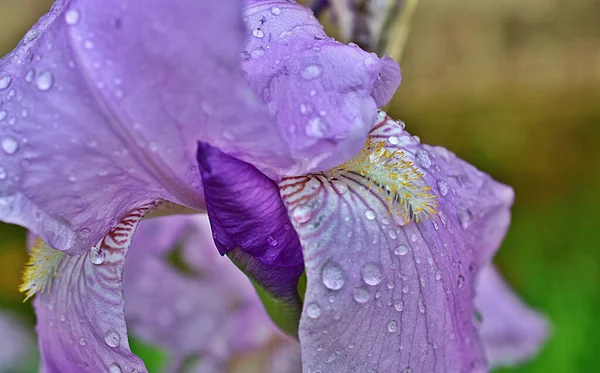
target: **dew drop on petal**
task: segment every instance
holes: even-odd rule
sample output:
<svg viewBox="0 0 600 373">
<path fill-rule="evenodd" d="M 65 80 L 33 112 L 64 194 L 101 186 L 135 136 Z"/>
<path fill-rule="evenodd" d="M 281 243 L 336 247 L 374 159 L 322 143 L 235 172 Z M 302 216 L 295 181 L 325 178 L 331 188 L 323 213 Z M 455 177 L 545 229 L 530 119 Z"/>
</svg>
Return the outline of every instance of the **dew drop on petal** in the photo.
<svg viewBox="0 0 600 373">
<path fill-rule="evenodd" d="M 278 7 L 271 7 L 271 9 L 270 10 L 273 15 L 277 15 L 281 14 L 281 9 Z"/>
<path fill-rule="evenodd" d="M 114 330 L 109 330 L 104 336 L 104 340 L 106 344 L 110 347 L 114 348 L 120 345 L 120 337 L 118 333 Z"/>
<path fill-rule="evenodd" d="M 78 10 L 74 9 L 69 9 L 65 14 L 65 22 L 69 25 L 75 25 L 79 22 L 80 16 L 80 14 Z"/>
<path fill-rule="evenodd" d="M 381 281 L 383 276 L 381 271 L 381 267 L 377 264 L 373 263 L 367 263 L 362 269 L 362 279 L 367 285 L 374 286 L 378 285 Z"/>
<path fill-rule="evenodd" d="M 306 309 L 307 315 L 311 318 L 316 319 L 320 317 L 321 315 L 321 310 L 320 306 L 316 303 L 311 303 L 309 304 L 308 304 Z"/>
<path fill-rule="evenodd" d="M 304 223 L 311 219 L 311 209 L 306 205 L 300 205 L 293 210 L 292 215 L 293 220 L 298 223 Z"/>
<path fill-rule="evenodd" d="M 259 28 L 258 28 L 253 31 L 253 36 L 257 37 L 258 38 L 263 38 L 265 35 L 263 31 Z"/>
<path fill-rule="evenodd" d="M 323 68 L 320 66 L 316 65 L 312 64 L 314 65 L 309 65 L 304 68 L 301 72 L 301 76 L 306 80 L 312 80 L 318 78 L 322 73 Z"/>
<path fill-rule="evenodd" d="M 83 337 L 81 337 L 79 341 L 79 343 L 82 347 L 83 346 L 87 345 L 87 342 L 85 338 Z"/>
<path fill-rule="evenodd" d="M 432 163 L 430 158 L 428 154 L 425 150 L 419 149 L 416 152 L 416 159 L 419 164 L 423 167 L 425 168 L 429 168 L 430 167 Z"/>
<path fill-rule="evenodd" d="M 345 274 L 343 270 L 336 262 L 329 261 L 323 266 L 322 273 L 322 281 L 325 287 L 331 290 L 340 290 L 344 286 L 345 282 Z"/>
<path fill-rule="evenodd" d="M 28 43 L 36 39 L 39 35 L 39 31 L 35 29 L 30 29 L 25 35 L 23 39 L 24 43 Z"/>
<path fill-rule="evenodd" d="M 399 144 L 399 140 L 397 136 L 390 136 L 388 139 L 389 143 L 393 145 L 397 145 Z"/>
<path fill-rule="evenodd" d="M 8 75 L 0 77 L 0 90 L 2 90 L 7 89 L 10 85 L 12 81 L 12 78 L 9 76 Z"/>
<path fill-rule="evenodd" d="M 439 281 L 440 279 L 441 281 L 442 274 L 440 269 L 438 269 L 437 271 L 436 269 L 435 275 L 435 279 Z"/>
<path fill-rule="evenodd" d="M 103 264 L 103 263 L 105 259 L 105 252 L 100 249 L 96 247 L 92 247 L 92 248 L 89 253 L 89 257 L 90 261 L 91 262 L 96 265 L 98 265 Z"/>
<path fill-rule="evenodd" d="M 19 146 L 17 140 L 11 137 L 5 137 L 1 140 L 0 145 L 2 149 L 7 155 L 11 155 L 17 152 Z"/>
<path fill-rule="evenodd" d="M 473 220 L 473 216 L 470 210 L 468 209 L 463 209 L 459 211 L 458 215 L 461 226 L 463 229 L 467 229 L 471 224 Z"/>
<path fill-rule="evenodd" d="M 408 253 L 409 249 L 407 245 L 401 244 L 394 249 L 394 254 L 400 256 L 406 255 Z"/>
<path fill-rule="evenodd" d="M 41 91 L 47 91 L 52 88 L 54 81 L 54 77 L 52 73 L 48 71 L 47 71 L 43 73 L 37 78 L 36 84 L 37 88 Z"/>
<path fill-rule="evenodd" d="M 449 190 L 449 186 L 447 182 L 445 180 L 441 179 L 437 181 L 437 186 L 439 191 L 442 196 L 446 196 Z"/>
<path fill-rule="evenodd" d="M 314 117 L 308 121 L 307 125 L 305 128 L 305 133 L 309 136 L 316 138 L 321 138 L 325 136 L 327 129 L 327 127 L 325 123 L 318 117 Z"/>
<path fill-rule="evenodd" d="M 0 113 L 0 122 L 4 120 L 8 115 L 7 111 L 1 110 Z"/>
<path fill-rule="evenodd" d="M 109 373 L 122 373 L 122 370 L 119 364 L 118 363 L 114 363 L 109 366 Z"/>
<path fill-rule="evenodd" d="M 396 311 L 400 312 L 403 311 L 404 307 L 404 302 L 401 300 L 395 300 L 393 304 Z"/>
<path fill-rule="evenodd" d="M 365 213 L 366 218 L 369 220 L 373 220 L 375 219 L 375 215 L 374 211 L 371 210 L 367 210 Z"/>
<path fill-rule="evenodd" d="M 353 297 L 356 302 L 361 303 L 365 303 L 369 300 L 370 296 L 368 290 L 364 288 L 360 287 L 359 288 L 355 288 L 353 292 Z"/>
<path fill-rule="evenodd" d="M 397 332 L 398 330 L 398 325 L 397 321 L 393 320 L 390 320 L 388 323 L 387 327 L 389 332 Z"/>
</svg>

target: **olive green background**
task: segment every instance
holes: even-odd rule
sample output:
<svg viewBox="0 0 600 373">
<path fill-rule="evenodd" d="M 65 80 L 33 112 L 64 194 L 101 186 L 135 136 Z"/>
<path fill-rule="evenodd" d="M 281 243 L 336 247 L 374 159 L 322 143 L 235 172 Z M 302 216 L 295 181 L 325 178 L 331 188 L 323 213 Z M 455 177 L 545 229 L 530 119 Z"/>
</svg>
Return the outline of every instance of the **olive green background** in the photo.
<svg viewBox="0 0 600 373">
<path fill-rule="evenodd" d="M 507 279 L 527 302 L 547 315 L 552 323 L 552 336 L 538 357 L 520 367 L 502 370 L 508 372 L 596 372 L 596 351 L 600 344 L 600 242 L 598 213 L 600 209 L 600 30 L 600 0 L 561 1 L 555 0 L 422 0 L 416 12 L 402 63 L 404 81 L 388 110 L 395 118 L 404 120 L 409 130 L 420 136 L 423 142 L 445 146 L 497 179 L 513 186 L 516 192 L 512 226 L 496 260 Z M 23 229 L 0 224 L 0 306 L 19 314 L 32 327 L 34 322 L 29 303 L 23 304 L 17 289 L 25 259 Z M 50 3 L 46 0 L 0 0 L 0 53 L 7 53 Z M 164 356 L 156 349 L 137 344 L 136 348 L 156 371 Z"/>
</svg>

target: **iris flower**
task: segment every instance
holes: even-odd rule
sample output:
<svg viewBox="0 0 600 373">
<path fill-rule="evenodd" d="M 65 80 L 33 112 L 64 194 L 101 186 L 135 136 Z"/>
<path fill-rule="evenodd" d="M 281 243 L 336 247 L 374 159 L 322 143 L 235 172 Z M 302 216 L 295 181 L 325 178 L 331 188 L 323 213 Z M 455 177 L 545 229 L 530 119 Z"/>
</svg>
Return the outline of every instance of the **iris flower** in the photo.
<svg viewBox="0 0 600 373">
<path fill-rule="evenodd" d="M 387 103 L 401 82 L 397 63 L 327 37 L 311 11 L 293 2 L 281 0 L 162 0 L 102 1 L 60 0 L 25 36 L 15 50 L 0 61 L 0 220 L 25 226 L 39 238 L 24 276 L 23 292 L 34 299 L 43 372 L 147 372 L 143 362 L 129 350 L 123 289 L 123 271 L 132 237 L 140 220 L 157 215 L 208 212 L 215 247 L 251 279 L 281 329 L 300 340 L 302 372 L 486 372 L 485 335 L 479 333 L 473 300 L 475 283 L 481 270 L 487 268 L 508 227 L 513 191 L 443 149 L 423 144 L 378 108 Z M 491 327 L 489 336 L 508 353 L 497 355 L 507 360 L 515 344 L 528 342 L 533 352 L 546 331 L 541 321 L 528 333 L 497 334 Z M 147 335 L 170 335 L 175 343 L 186 344 L 179 328 L 161 331 L 158 326 Z M 143 271 L 135 265 L 145 260 L 131 254 L 129 272 Z M 504 302 L 501 292 L 482 301 Z M 504 303 L 512 315 L 520 312 Z M 157 323 L 163 317 L 156 308 Z"/>
</svg>

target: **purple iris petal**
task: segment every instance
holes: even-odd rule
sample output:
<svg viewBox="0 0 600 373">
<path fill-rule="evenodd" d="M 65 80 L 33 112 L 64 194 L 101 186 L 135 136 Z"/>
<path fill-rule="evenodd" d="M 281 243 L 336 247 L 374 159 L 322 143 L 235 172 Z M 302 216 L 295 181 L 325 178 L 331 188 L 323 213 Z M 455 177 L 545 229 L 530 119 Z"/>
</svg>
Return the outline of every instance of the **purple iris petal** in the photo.
<svg viewBox="0 0 600 373">
<path fill-rule="evenodd" d="M 204 205 L 195 161 L 196 141 L 201 139 L 267 168 L 288 168 L 292 163 L 286 146 L 265 110 L 246 85 L 238 62 L 244 36 L 241 1 L 232 0 L 179 1 L 176 5 L 166 1 L 59 1 L 27 34 L 15 51 L 0 60 L 0 219 L 27 227 L 55 248 L 81 254 L 106 234 L 111 223 L 144 202 L 161 198 L 196 209 L 203 209 Z"/>
<path fill-rule="evenodd" d="M 494 366 L 515 364 L 527 359 L 536 354 L 542 344 L 548 336 L 548 324 L 545 318 L 538 313 L 527 307 L 508 286 L 497 271 L 492 265 L 487 265 L 480 272 L 477 279 L 475 305 L 476 309 L 480 312 L 482 320 L 479 330 L 490 365 Z"/>
<path fill-rule="evenodd" d="M 277 185 L 251 165 L 229 156 L 215 148 L 203 143 L 198 144 L 198 160 L 208 212 L 215 242 L 221 254 L 229 254 L 236 263 L 248 274 L 275 296 L 297 305 L 299 301 L 297 283 L 304 267 L 299 239 L 291 224 L 285 207 L 282 202 Z"/>
<path fill-rule="evenodd" d="M 397 64 L 389 58 L 382 59 L 355 46 L 344 45 L 326 36 L 322 27 L 311 11 L 293 2 L 282 0 L 252 0 L 246 8 L 247 40 L 242 57 L 242 66 L 250 86 L 268 108 L 285 140 L 296 158 L 304 161 L 300 168 L 291 170 L 287 174 L 302 174 L 311 171 L 328 169 L 351 158 L 362 149 L 366 137 L 375 119 L 376 108 L 387 103 L 400 84 L 400 70 Z"/>
<path fill-rule="evenodd" d="M 6 372 L 17 371 L 17 368 L 22 365 L 23 359 L 32 346 L 32 341 L 30 337 L 26 332 L 25 328 L 21 324 L 16 318 L 6 313 L 2 312 L 0 315 L 0 372 Z"/>
<path fill-rule="evenodd" d="M 283 198 L 302 243 L 308 281 L 299 333 L 303 354 L 304 371 L 349 371 L 354 370 L 384 372 L 481 372 L 486 370 L 483 350 L 474 324 L 473 283 L 478 266 L 497 246 L 508 225 L 512 191 L 459 159 L 445 149 L 422 145 L 393 120 L 382 116 L 371 134 L 372 145 L 378 150 L 363 156 L 350 171 L 285 179 L 280 185 Z M 389 180 L 405 181 L 392 185 Z"/>
<path fill-rule="evenodd" d="M 62 257 L 51 283 L 45 292 L 37 295 L 34 302 L 37 319 L 37 328 L 44 372 L 49 373 L 76 372 L 88 371 L 95 372 L 147 372 L 143 362 L 131 352 L 128 342 L 127 330 L 125 322 L 122 283 L 123 267 L 131 239 L 138 223 L 153 205 L 149 205 L 129 213 L 92 251 L 82 255 L 71 256 L 59 253 Z M 54 250 L 46 246 L 44 250 Z"/>
</svg>

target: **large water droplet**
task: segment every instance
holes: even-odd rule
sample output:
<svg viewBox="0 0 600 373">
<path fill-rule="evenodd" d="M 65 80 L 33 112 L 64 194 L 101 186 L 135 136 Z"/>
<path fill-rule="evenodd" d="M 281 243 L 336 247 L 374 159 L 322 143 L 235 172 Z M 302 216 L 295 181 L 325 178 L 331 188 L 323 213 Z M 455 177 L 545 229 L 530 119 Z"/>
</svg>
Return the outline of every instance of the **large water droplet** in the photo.
<svg viewBox="0 0 600 373">
<path fill-rule="evenodd" d="M 79 22 L 80 16 L 80 14 L 78 10 L 74 9 L 69 9 L 65 14 L 65 22 L 69 25 L 75 25 Z"/>
<path fill-rule="evenodd" d="M 369 220 L 374 220 L 375 218 L 375 214 L 373 210 L 367 210 L 365 213 L 366 218 Z"/>
<path fill-rule="evenodd" d="M 6 137 L 2 139 L 0 144 L 3 150 L 6 154 L 11 155 L 17 152 L 19 146 L 17 140 L 11 137 Z"/>
<path fill-rule="evenodd" d="M 383 276 L 381 270 L 380 264 L 371 263 L 367 263 L 362 269 L 362 276 L 363 280 L 367 285 L 374 286 L 378 285 L 381 281 Z"/>
<path fill-rule="evenodd" d="M 321 138 L 325 136 L 327 129 L 327 127 L 325 123 L 318 117 L 314 117 L 308 121 L 307 125 L 305 128 L 305 133 L 309 136 L 316 138 Z"/>
<path fill-rule="evenodd" d="M 321 315 L 321 310 L 320 306 L 316 303 L 311 303 L 309 304 L 308 304 L 306 309 L 307 315 L 311 318 L 316 319 L 320 317 Z"/>
<path fill-rule="evenodd" d="M 345 282 L 345 275 L 343 270 L 336 262 L 329 261 L 323 266 L 322 273 L 322 281 L 325 286 L 326 287 L 331 290 L 340 290 L 344 286 Z"/>
<path fill-rule="evenodd" d="M 281 14 L 281 9 L 278 7 L 271 7 L 271 9 L 270 10 L 273 15 L 277 15 Z"/>
<path fill-rule="evenodd" d="M 400 256 L 406 255 L 408 253 L 409 249 L 407 245 L 401 244 L 394 249 L 394 254 Z"/>
<path fill-rule="evenodd" d="M 389 332 L 397 332 L 398 330 L 398 325 L 397 321 L 393 320 L 390 320 L 388 323 L 387 327 Z"/>
<path fill-rule="evenodd" d="M 36 39 L 39 35 L 39 31 L 35 29 L 30 29 L 25 35 L 23 39 L 24 43 L 28 43 Z"/>
<path fill-rule="evenodd" d="M 441 179 L 437 181 L 437 186 L 439 191 L 442 196 L 446 196 L 449 190 L 449 186 L 447 182 L 445 180 Z"/>
<path fill-rule="evenodd" d="M 303 78 L 307 80 L 312 80 L 318 78 L 322 73 L 323 68 L 321 66 L 312 64 L 314 65 L 309 65 L 304 68 L 301 72 L 302 79 Z"/>
<path fill-rule="evenodd" d="M 9 87 L 12 81 L 12 78 L 9 76 L 8 75 L 0 77 L 0 90 L 3 90 Z"/>
<path fill-rule="evenodd" d="M 89 258 L 92 263 L 96 265 L 99 265 L 103 263 L 105 259 L 105 252 L 100 249 L 96 247 L 92 247 L 89 253 Z"/>
<path fill-rule="evenodd" d="M 120 345 L 120 337 L 118 333 L 114 330 L 108 330 L 104 336 L 104 340 L 106 344 L 110 347 L 114 348 Z"/>
<path fill-rule="evenodd" d="M 253 36 L 257 37 L 258 38 L 263 38 L 265 35 L 263 31 L 259 28 L 258 28 L 253 31 Z"/>
<path fill-rule="evenodd" d="M 293 220 L 298 223 L 304 223 L 311 219 L 311 208 L 306 205 L 300 205 L 293 210 L 292 215 Z"/>
<path fill-rule="evenodd" d="M 416 152 L 416 159 L 419 164 L 425 168 L 429 168 L 430 167 L 432 163 L 430 158 L 428 154 L 425 150 L 419 148 Z"/>
<path fill-rule="evenodd" d="M 393 145 L 398 145 L 399 143 L 399 138 L 396 136 L 390 136 L 388 139 L 389 143 Z"/>
<path fill-rule="evenodd" d="M 399 312 L 403 311 L 404 306 L 404 302 L 401 300 L 395 300 L 393 304 L 395 309 Z"/>
<path fill-rule="evenodd" d="M 365 303 L 369 300 L 370 296 L 370 295 L 367 289 L 361 287 L 359 288 L 355 288 L 353 292 L 353 297 L 356 302 L 361 303 Z"/>
<path fill-rule="evenodd" d="M 122 370 L 119 364 L 117 363 L 112 363 L 109 367 L 109 373 L 122 373 Z"/>
<path fill-rule="evenodd" d="M 47 91 L 52 88 L 54 81 L 54 77 L 52 73 L 48 71 L 41 73 L 36 82 L 36 85 L 39 90 L 43 91 Z"/>
</svg>

